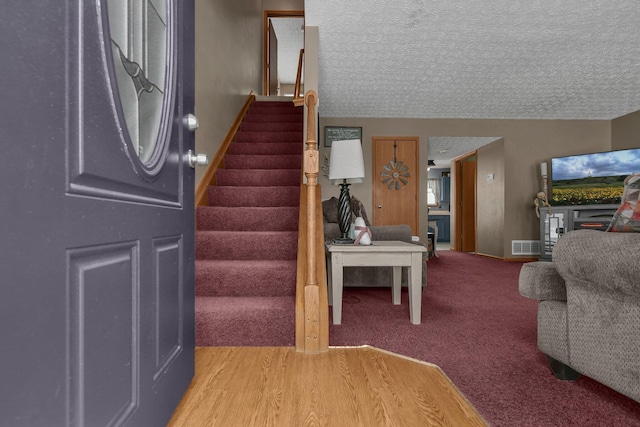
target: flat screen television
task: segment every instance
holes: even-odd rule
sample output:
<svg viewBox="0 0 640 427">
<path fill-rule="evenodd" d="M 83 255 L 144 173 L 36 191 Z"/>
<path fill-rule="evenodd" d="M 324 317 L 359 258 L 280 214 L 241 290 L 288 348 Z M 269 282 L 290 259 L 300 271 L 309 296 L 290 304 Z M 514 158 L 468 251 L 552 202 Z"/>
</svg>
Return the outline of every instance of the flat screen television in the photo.
<svg viewBox="0 0 640 427">
<path fill-rule="evenodd" d="M 551 160 L 551 173 L 550 204 L 555 205 L 619 204 L 623 191 L 623 182 L 626 177 L 634 173 L 640 173 L 640 148 L 583 154 L 553 158 Z"/>
</svg>

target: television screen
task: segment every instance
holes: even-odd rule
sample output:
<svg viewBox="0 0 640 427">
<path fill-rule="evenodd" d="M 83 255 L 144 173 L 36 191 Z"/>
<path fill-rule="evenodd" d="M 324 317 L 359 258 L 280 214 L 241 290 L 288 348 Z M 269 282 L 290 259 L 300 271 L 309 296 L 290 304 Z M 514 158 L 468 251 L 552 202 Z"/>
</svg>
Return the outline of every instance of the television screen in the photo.
<svg viewBox="0 0 640 427">
<path fill-rule="evenodd" d="M 623 191 L 623 181 L 628 175 L 640 172 L 640 148 L 633 149 L 594 153 L 552 158 L 551 163 L 551 204 L 560 205 L 606 204 L 619 204 Z"/>
</svg>

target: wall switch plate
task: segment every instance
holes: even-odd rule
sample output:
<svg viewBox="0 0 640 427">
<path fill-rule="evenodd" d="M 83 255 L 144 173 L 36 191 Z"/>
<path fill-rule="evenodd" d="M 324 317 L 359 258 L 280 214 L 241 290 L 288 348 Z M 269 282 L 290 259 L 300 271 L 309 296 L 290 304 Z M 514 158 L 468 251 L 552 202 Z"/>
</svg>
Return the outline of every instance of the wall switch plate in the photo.
<svg viewBox="0 0 640 427">
<path fill-rule="evenodd" d="M 490 181 L 494 179 L 494 174 L 492 173 L 488 174 L 487 175 L 487 181 Z"/>
</svg>

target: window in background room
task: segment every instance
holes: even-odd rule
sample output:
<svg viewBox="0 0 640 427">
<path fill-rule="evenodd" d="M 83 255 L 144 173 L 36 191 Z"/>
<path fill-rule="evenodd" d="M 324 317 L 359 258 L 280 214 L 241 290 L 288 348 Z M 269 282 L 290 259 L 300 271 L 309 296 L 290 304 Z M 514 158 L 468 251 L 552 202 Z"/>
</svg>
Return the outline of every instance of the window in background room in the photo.
<svg viewBox="0 0 640 427">
<path fill-rule="evenodd" d="M 440 184 L 439 180 L 434 178 L 429 178 L 427 181 L 427 203 L 428 207 L 435 207 L 439 206 L 438 199 L 439 201 Z"/>
</svg>

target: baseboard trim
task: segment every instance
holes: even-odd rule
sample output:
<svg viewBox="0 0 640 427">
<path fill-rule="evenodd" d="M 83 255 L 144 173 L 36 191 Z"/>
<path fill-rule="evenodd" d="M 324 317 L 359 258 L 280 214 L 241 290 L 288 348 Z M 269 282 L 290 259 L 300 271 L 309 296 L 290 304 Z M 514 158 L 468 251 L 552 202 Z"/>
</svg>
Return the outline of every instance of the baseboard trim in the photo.
<svg viewBox="0 0 640 427">
<path fill-rule="evenodd" d="M 507 262 L 530 262 L 537 261 L 540 259 L 536 258 L 510 257 L 501 257 L 493 255 L 485 254 L 476 252 L 475 255 L 487 258 L 495 259 Z"/>
<path fill-rule="evenodd" d="M 532 262 L 539 261 L 539 258 L 518 258 L 511 257 L 507 258 L 504 258 L 504 261 L 509 262 Z"/>
</svg>

